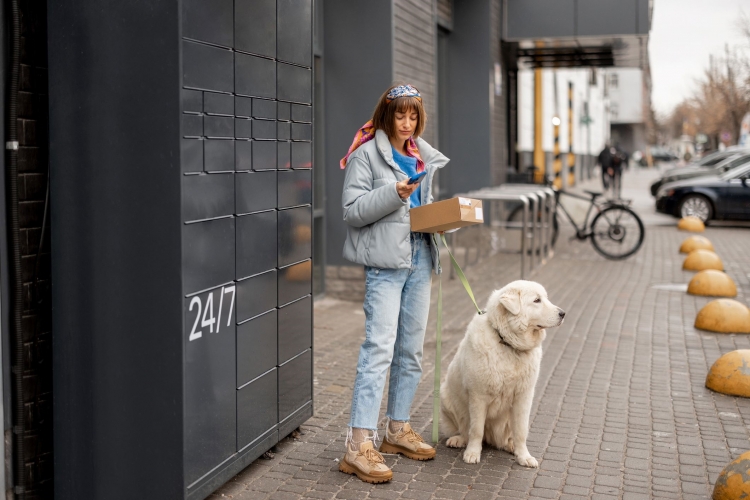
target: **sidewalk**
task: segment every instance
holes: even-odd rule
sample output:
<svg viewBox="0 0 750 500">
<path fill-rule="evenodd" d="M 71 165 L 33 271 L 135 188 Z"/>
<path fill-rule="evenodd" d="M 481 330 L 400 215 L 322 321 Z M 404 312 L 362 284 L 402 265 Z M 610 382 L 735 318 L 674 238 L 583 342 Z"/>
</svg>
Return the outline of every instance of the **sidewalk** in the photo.
<svg viewBox="0 0 750 500">
<path fill-rule="evenodd" d="M 678 247 L 687 234 L 678 232 L 675 219 L 655 213 L 647 187 L 655 172 L 631 170 L 624 177 L 623 198 L 630 198 L 648 226 L 644 245 L 634 257 L 621 262 L 606 261 L 595 253 L 589 242 L 569 241 L 570 228 L 563 226 L 554 257 L 531 278 L 547 287 L 551 301 L 568 312 L 563 327 L 549 330 L 531 417 L 529 450 L 541 462 L 538 470 L 517 466 L 510 454 L 484 447 L 480 464 L 464 464 L 460 450 L 445 448 L 443 435 L 435 461 L 418 462 L 395 456 L 385 456 L 395 475 L 390 483 L 372 486 L 338 471 L 338 460 L 342 455 L 358 349 L 363 337 L 364 315 L 360 304 L 323 299 L 315 304 L 315 416 L 302 426 L 302 436 L 279 443 L 273 460 L 258 460 L 209 498 L 213 499 L 387 498 L 430 499 L 552 498 L 583 499 L 709 498 L 717 475 L 728 462 L 750 448 L 750 400 L 715 394 L 704 387 L 706 372 L 719 356 L 731 350 L 750 348 L 750 336 L 707 333 L 693 329 L 695 314 L 710 299 L 657 288 L 653 285 L 687 283 L 693 273 L 682 271 Z M 713 243 L 739 289 L 738 301 L 750 303 L 750 228 L 708 227 L 705 234 Z M 451 281 L 444 275 L 443 375 L 472 316 L 473 306 L 457 280 Z M 519 277 L 516 256 L 497 254 L 472 265 L 465 271 L 481 304 L 491 291 Z M 425 349 L 424 374 L 413 407 L 413 426 L 428 438 L 431 430 L 436 281 Z"/>
</svg>

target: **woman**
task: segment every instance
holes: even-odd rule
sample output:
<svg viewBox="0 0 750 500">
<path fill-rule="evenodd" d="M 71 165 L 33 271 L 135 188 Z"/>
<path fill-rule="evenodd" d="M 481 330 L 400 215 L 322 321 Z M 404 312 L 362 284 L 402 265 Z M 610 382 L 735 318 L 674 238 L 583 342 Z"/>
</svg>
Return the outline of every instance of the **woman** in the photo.
<svg viewBox="0 0 750 500">
<path fill-rule="evenodd" d="M 411 233 L 409 209 L 432 202 L 431 185 L 435 170 L 444 166 L 449 160 L 419 137 L 424 130 L 426 117 L 419 91 L 409 84 L 391 88 L 381 96 L 371 120 L 361 128 L 341 165 L 346 171 L 342 200 L 347 232 L 343 255 L 346 259 L 365 266 L 365 340 L 360 350 L 352 402 L 350 426 L 346 442 L 347 450 L 339 469 L 372 484 L 391 480 L 392 473 L 374 446 L 377 436 L 377 424 L 387 371 L 391 367 L 387 411 L 388 425 L 380 452 L 399 453 L 416 460 L 427 460 L 435 457 L 435 452 L 409 425 L 411 403 L 421 377 L 421 360 L 430 300 L 431 271 L 441 272 L 436 240 L 425 233 Z M 408 184 L 409 177 L 426 171 L 421 183 Z"/>
</svg>

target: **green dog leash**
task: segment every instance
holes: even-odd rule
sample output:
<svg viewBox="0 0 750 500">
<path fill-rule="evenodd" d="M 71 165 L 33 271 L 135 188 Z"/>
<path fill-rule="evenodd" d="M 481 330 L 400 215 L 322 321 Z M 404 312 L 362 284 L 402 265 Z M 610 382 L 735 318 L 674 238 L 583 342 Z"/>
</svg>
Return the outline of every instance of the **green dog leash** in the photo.
<svg viewBox="0 0 750 500">
<path fill-rule="evenodd" d="M 437 444 L 439 437 L 440 388 L 441 382 L 441 355 L 442 321 L 442 272 L 439 276 L 439 282 L 437 306 L 436 339 L 436 349 L 435 372 L 433 396 L 433 420 L 432 439 L 433 443 Z M 469 283 L 447 244 L 444 234 L 440 235 L 443 243 L 449 254 L 454 269 L 476 309 L 478 314 L 484 314 L 478 306 Z"/>
</svg>

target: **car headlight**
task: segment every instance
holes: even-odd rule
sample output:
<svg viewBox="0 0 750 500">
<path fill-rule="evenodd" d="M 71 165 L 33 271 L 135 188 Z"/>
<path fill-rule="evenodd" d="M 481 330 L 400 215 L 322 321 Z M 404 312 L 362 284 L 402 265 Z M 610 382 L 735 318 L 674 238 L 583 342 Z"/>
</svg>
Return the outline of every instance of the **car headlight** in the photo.
<svg viewBox="0 0 750 500">
<path fill-rule="evenodd" d="M 676 190 L 672 189 L 660 189 L 657 193 L 657 198 L 661 198 L 673 196 Z"/>
</svg>

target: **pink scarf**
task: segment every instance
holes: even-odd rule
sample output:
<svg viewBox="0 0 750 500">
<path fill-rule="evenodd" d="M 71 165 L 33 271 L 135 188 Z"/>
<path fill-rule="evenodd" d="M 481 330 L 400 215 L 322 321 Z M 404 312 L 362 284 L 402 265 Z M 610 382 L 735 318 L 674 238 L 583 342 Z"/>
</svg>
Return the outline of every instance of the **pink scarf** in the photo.
<svg viewBox="0 0 750 500">
<path fill-rule="evenodd" d="M 341 169 L 345 168 L 349 157 L 358 147 L 371 140 L 375 137 L 375 129 L 371 120 L 370 120 L 359 129 L 345 157 L 340 162 Z M 406 152 L 408 156 L 416 158 L 417 162 L 416 171 L 419 173 L 425 170 L 425 165 L 420 155 L 415 139 L 411 136 L 407 143 Z"/>
</svg>

